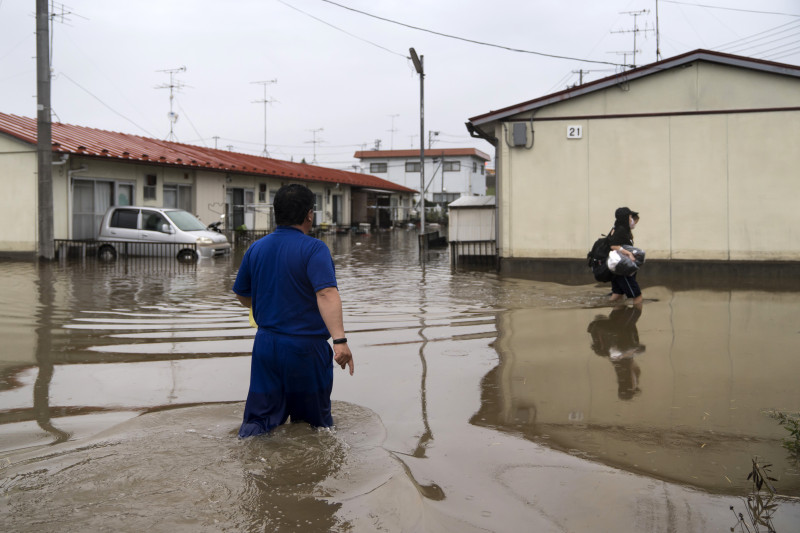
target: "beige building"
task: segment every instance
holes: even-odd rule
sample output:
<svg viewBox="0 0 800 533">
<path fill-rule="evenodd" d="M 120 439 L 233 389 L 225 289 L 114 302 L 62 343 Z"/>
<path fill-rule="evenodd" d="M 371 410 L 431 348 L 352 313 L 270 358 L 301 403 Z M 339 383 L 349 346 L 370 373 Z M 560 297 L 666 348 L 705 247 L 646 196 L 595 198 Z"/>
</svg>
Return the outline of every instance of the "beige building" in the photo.
<svg viewBox="0 0 800 533">
<path fill-rule="evenodd" d="M 394 204 L 410 205 L 415 191 L 375 176 L 160 140 L 78 126 L 57 123 L 52 126 L 54 239 L 91 239 L 96 237 L 102 216 L 111 205 L 132 205 L 178 207 L 193 213 L 206 224 L 218 221 L 224 213 L 226 229 L 272 230 L 274 226 L 271 205 L 276 191 L 286 183 L 304 183 L 316 194 L 316 223 L 345 228 L 376 222 L 379 213 Z M 5 194 L 0 199 L 0 211 L 4 216 L 4 230 L 0 235 L 0 252 L 36 253 L 38 245 L 36 119 L 0 113 L 0 185 Z M 399 211 L 394 216 L 407 218 L 407 211 Z"/>
<path fill-rule="evenodd" d="M 485 138 L 496 147 L 498 223 L 498 251 L 502 267 L 548 258 L 583 259 L 594 240 L 612 227 L 615 208 L 626 205 L 642 214 L 635 232 L 636 243 L 647 251 L 648 259 L 670 260 L 767 261 L 800 261 L 800 149 L 800 67 L 699 50 L 471 118 L 467 126 L 473 135 Z"/>
</svg>

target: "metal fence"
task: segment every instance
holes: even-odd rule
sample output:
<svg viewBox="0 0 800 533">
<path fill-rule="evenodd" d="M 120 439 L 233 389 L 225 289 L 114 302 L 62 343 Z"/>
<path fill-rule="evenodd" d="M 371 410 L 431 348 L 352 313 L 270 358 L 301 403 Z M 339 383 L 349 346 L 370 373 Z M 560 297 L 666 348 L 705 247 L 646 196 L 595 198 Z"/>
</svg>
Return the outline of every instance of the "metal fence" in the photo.
<svg viewBox="0 0 800 533">
<path fill-rule="evenodd" d="M 497 267 L 497 256 L 496 243 L 493 239 L 486 241 L 456 241 L 450 242 L 450 248 L 451 264 L 458 266 L 468 265 L 491 266 Z"/>
<path fill-rule="evenodd" d="M 56 257 L 59 261 L 80 258 L 96 258 L 103 261 L 112 261 L 122 257 L 133 257 L 152 258 L 160 260 L 169 259 L 184 262 L 195 262 L 198 258 L 197 246 L 194 242 L 189 244 L 183 243 L 135 242 L 123 241 L 71 240 L 61 239 L 54 240 Z"/>
</svg>

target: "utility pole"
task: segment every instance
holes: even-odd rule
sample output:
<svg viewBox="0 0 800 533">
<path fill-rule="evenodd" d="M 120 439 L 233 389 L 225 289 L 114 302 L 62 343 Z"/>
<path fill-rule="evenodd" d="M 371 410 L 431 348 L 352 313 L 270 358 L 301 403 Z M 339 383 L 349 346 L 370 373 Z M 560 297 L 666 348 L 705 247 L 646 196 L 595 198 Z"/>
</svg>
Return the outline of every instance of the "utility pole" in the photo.
<svg viewBox="0 0 800 533">
<path fill-rule="evenodd" d="M 579 82 L 578 84 L 579 86 L 583 84 L 583 74 L 585 73 L 589 73 L 589 71 L 586 71 L 582 69 L 581 69 L 577 71 L 572 71 L 572 73 L 576 73 L 579 74 Z"/>
<path fill-rule="evenodd" d="M 388 116 L 392 117 L 391 118 L 391 128 L 389 131 L 391 136 L 390 137 L 390 149 L 393 150 L 393 142 L 394 132 L 397 131 L 394 127 L 394 122 L 395 118 L 399 116 L 399 114 L 393 114 Z"/>
<path fill-rule="evenodd" d="M 421 214 L 420 221 L 420 235 L 421 239 L 420 246 L 420 251 L 423 252 L 427 250 L 427 242 L 425 239 L 425 186 L 424 171 L 425 167 L 424 154 L 424 62 L 424 56 L 418 56 L 413 47 L 409 49 L 412 61 L 419 76 L 420 80 L 420 210 Z"/>
<path fill-rule="evenodd" d="M 215 143 L 215 149 L 217 149 L 217 143 L 220 138 L 219 136 L 213 136 L 212 138 L 214 139 Z"/>
<path fill-rule="evenodd" d="M 632 68 L 636 68 L 636 53 L 640 52 L 637 48 L 637 34 L 640 32 L 647 32 L 652 30 L 646 28 L 644 29 L 639 29 L 637 25 L 637 17 L 645 14 L 649 13 L 649 10 L 642 10 L 638 11 L 622 12 L 619 14 L 628 14 L 634 17 L 634 22 L 632 30 L 623 30 L 611 32 L 612 33 L 633 33 L 633 51 Z"/>
<path fill-rule="evenodd" d="M 435 131 L 429 130 L 428 139 L 428 149 L 432 149 L 433 137 L 437 137 L 440 133 L 439 131 Z"/>
<path fill-rule="evenodd" d="M 250 82 L 253 84 L 263 84 L 264 95 L 263 99 L 254 101 L 251 103 L 263 103 L 264 108 L 263 112 L 264 116 L 264 145 L 262 150 L 261 155 L 265 157 L 269 157 L 267 146 L 267 105 L 274 101 L 274 100 L 267 98 L 267 85 L 277 83 L 277 79 L 272 79 L 274 80 Z"/>
<path fill-rule="evenodd" d="M 313 138 L 312 136 L 312 141 L 305 141 L 308 143 L 312 143 L 313 149 L 313 155 L 312 164 L 317 164 L 316 155 L 316 145 L 324 141 L 321 140 L 317 141 L 316 136 L 317 132 L 324 131 L 324 128 L 317 128 L 319 129 L 306 130 L 312 132 Z"/>
<path fill-rule="evenodd" d="M 170 89 L 170 94 L 169 98 L 170 108 L 168 118 L 170 122 L 170 131 L 167 137 L 167 140 L 172 141 L 177 141 L 177 137 L 175 136 L 173 127 L 178 119 L 178 114 L 173 111 L 174 91 L 186 86 L 182 83 L 174 79 L 175 74 L 186 71 L 186 67 L 184 66 L 178 68 L 161 70 L 156 72 L 164 72 L 169 74 L 170 78 L 169 84 L 156 86 L 157 89 Z"/>
<path fill-rule="evenodd" d="M 49 17 L 48 0 L 36 0 L 37 98 L 37 163 L 38 185 L 37 194 L 38 210 L 37 214 L 38 232 L 38 254 L 41 259 L 51 260 L 55 259 L 52 166 L 51 86 L 50 50 L 49 41 Z"/>
</svg>

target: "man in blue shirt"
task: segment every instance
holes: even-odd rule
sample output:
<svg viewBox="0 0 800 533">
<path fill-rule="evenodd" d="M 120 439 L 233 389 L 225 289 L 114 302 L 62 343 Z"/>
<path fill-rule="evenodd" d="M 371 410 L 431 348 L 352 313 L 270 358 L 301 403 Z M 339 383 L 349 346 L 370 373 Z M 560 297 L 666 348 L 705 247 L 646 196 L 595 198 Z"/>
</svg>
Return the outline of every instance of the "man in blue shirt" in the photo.
<svg viewBox="0 0 800 533">
<path fill-rule="evenodd" d="M 250 385 L 239 437 L 247 437 L 268 432 L 291 417 L 292 422 L 304 421 L 319 428 L 333 426 L 330 397 L 333 383 L 333 360 L 353 375 L 353 358 L 345 337 L 342 308 L 331 253 L 323 242 L 307 235 L 314 222 L 314 194 L 305 186 L 293 184 L 281 188 L 276 194 L 273 205 L 277 229 L 251 245 L 244 255 L 233 289 L 242 305 L 252 309 L 254 319 L 258 327 L 253 346 Z M 333 351 L 326 341 L 333 336 Z"/>
</svg>

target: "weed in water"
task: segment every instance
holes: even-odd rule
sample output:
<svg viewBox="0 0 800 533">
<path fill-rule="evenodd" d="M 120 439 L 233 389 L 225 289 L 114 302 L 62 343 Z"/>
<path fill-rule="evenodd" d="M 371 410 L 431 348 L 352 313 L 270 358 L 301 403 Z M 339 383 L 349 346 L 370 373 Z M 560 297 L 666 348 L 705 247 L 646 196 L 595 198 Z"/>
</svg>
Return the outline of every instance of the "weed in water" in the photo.
<svg viewBox="0 0 800 533">
<path fill-rule="evenodd" d="M 761 464 L 755 456 L 752 460 L 752 470 L 747 479 L 752 482 L 751 492 L 746 499 L 746 508 L 750 524 L 752 524 L 753 529 L 751 529 L 742 513 L 736 513 L 734 506 L 729 507 L 736 517 L 737 522 L 735 526 L 731 527 L 729 531 L 734 532 L 738 528 L 740 532 L 756 532 L 765 531 L 769 533 L 777 533 L 772 523 L 772 517 L 779 504 L 773 502 L 777 490 L 771 482 L 777 480 L 769 476 L 771 464 Z"/>
<path fill-rule="evenodd" d="M 785 412 L 774 410 L 764 412 L 769 416 L 774 419 L 789 432 L 790 437 L 784 439 L 782 443 L 784 447 L 790 452 L 795 460 L 800 459 L 800 412 Z"/>
</svg>

